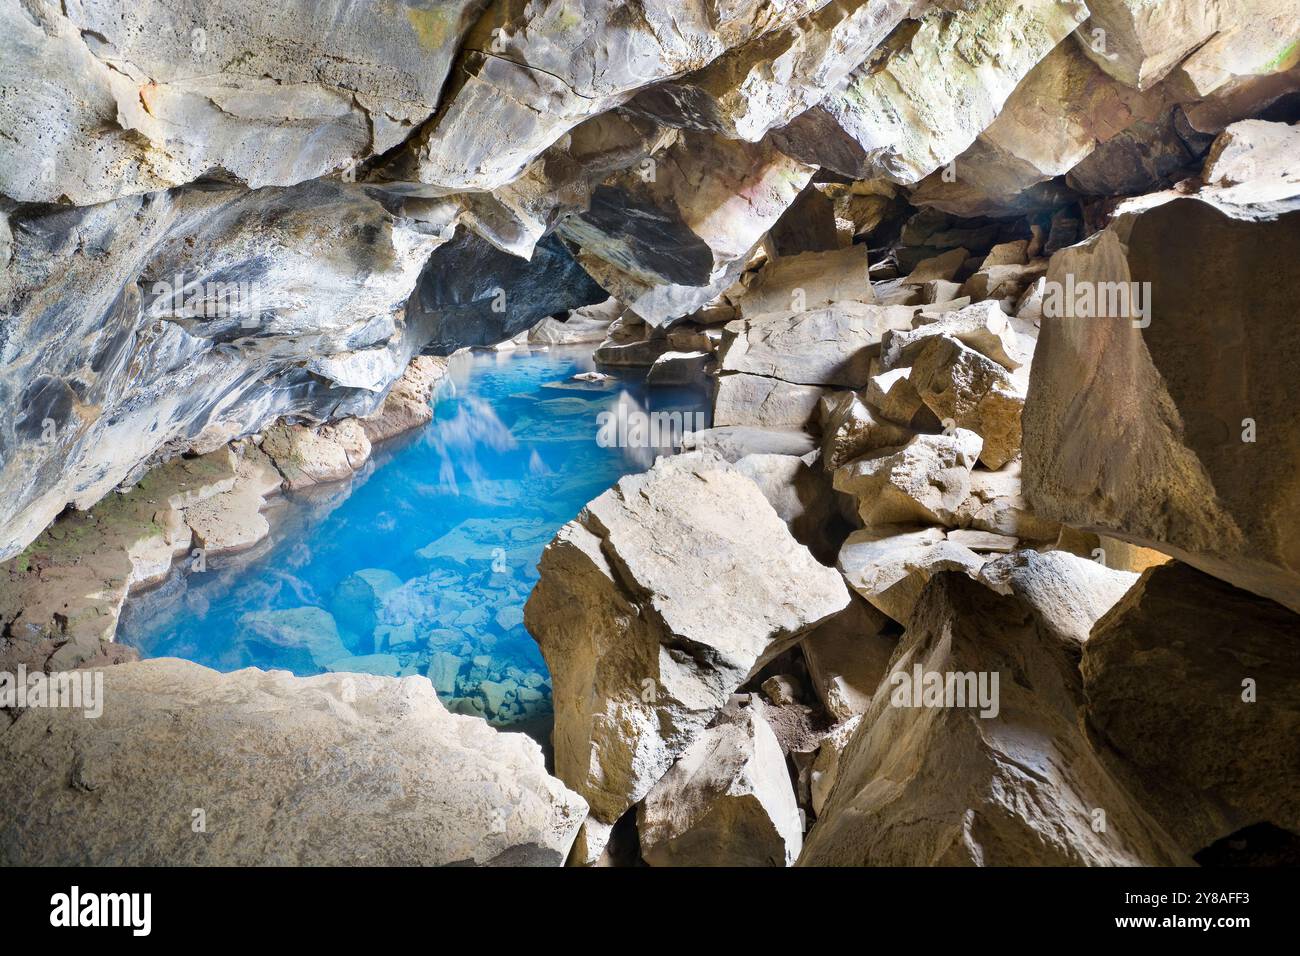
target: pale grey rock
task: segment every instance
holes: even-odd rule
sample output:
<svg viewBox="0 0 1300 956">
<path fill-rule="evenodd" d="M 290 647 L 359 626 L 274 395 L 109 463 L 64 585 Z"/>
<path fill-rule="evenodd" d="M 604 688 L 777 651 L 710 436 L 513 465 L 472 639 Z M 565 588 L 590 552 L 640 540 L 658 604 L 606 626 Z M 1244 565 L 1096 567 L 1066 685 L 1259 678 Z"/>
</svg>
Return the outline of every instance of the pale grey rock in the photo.
<svg viewBox="0 0 1300 956">
<path fill-rule="evenodd" d="M 776 737 L 759 710 L 752 707 L 724 709 L 715 723 L 703 731 L 647 795 L 636 812 L 643 859 L 652 866 L 791 866 L 802 848 L 803 827 L 784 756 Z"/>
<path fill-rule="evenodd" d="M 899 623 L 907 625 L 927 584 L 934 575 L 942 571 L 959 571 L 974 577 L 987 560 L 960 543 L 947 541 L 943 531 L 937 528 L 916 529 L 906 525 L 884 525 L 853 532 L 840 550 L 837 565 L 850 587 L 878 610 Z"/>
<path fill-rule="evenodd" d="M 795 22 L 727 52 L 706 67 L 679 79 L 657 84 L 636 97 L 628 106 L 670 125 L 714 130 L 728 137 L 753 142 L 817 104 L 845 78 L 917 4 L 914 0 L 834 0 L 817 4 Z"/>
<path fill-rule="evenodd" d="M 778 379 L 742 373 L 719 375 L 713 413 L 714 426 L 749 426 L 767 429 L 800 429 L 816 422 L 819 403 L 826 391 L 823 387 L 792 384 Z"/>
<path fill-rule="evenodd" d="M 219 169 L 252 187 L 292 185 L 335 172 L 354 175 L 359 164 L 396 146 L 435 110 L 459 40 L 486 5 L 485 0 L 448 0 L 434 9 L 404 7 L 385 15 L 379 29 L 371 5 L 347 0 L 326 4 L 297 0 L 269 5 L 237 0 L 147 0 L 52 3 L 6 0 L 0 13 L 4 23 L 0 86 L 23 92 L 4 98 L 0 113 L 0 192 L 24 202 L 69 202 L 88 205 L 185 184 Z"/>
<path fill-rule="evenodd" d="M 0 735 L 0 763 L 27 769 L 0 779 L 0 854 L 7 865 L 561 865 L 585 814 L 585 802 L 546 772 L 540 746 L 522 734 L 499 733 L 479 719 L 449 714 L 426 679 L 333 674 L 307 678 L 249 668 L 225 675 L 189 662 L 165 658 L 104 668 L 104 715 L 92 721 L 67 708 L 28 709 Z M 67 785 L 74 767 L 97 780 L 90 793 Z M 192 809 L 205 811 L 206 832 L 193 831 Z"/>
<path fill-rule="evenodd" d="M 957 524 L 956 514 L 970 491 L 971 471 L 983 445 L 980 437 L 969 430 L 957 428 L 952 435 L 917 435 L 902 447 L 882 449 L 840 467 L 834 473 L 835 490 L 854 496 L 863 522 L 866 526 L 917 522 L 933 524 Z"/>
<path fill-rule="evenodd" d="M 1025 403 L 1024 391 L 1003 367 L 946 334 L 930 338 L 915 354 L 908 379 L 918 396 L 945 426 L 969 429 L 981 437 L 980 461 L 992 470 L 997 470 L 1019 454 L 1022 436 L 1021 413 Z"/>
<path fill-rule="evenodd" d="M 539 566 L 541 576 L 526 605 L 524 622 L 541 647 L 552 676 L 555 713 L 554 745 L 557 774 L 586 798 L 596 819 L 610 825 L 643 798 L 702 732 L 737 687 L 816 624 L 845 607 L 850 597 L 837 572 L 819 565 L 791 534 L 752 481 L 718 458 L 699 452 L 660 459 L 648 473 L 627 477 L 594 501 L 547 546 Z"/>
<path fill-rule="evenodd" d="M 1080 644 L 1087 641 L 1094 624 L 1115 606 L 1133 586 L 1139 577 L 1134 573 L 1108 568 L 1104 564 L 1062 551 L 1043 552 L 1024 550 L 987 562 L 980 571 L 980 580 L 1000 593 L 1013 594 L 1038 614 L 1052 633 Z"/>
<path fill-rule="evenodd" d="M 1022 78 L 1087 16 L 1087 6 L 1074 0 L 1037 0 L 1016 3 L 1005 0 L 994 0 L 956 9 L 936 8 L 917 21 L 906 21 L 826 99 L 774 134 L 777 143 L 791 155 L 855 178 L 883 177 L 897 183 L 914 183 L 959 156 L 992 121 Z"/>
<path fill-rule="evenodd" d="M 884 681 L 838 759 L 835 783 L 804 846 L 798 865 L 996 866 L 1001 865 L 1187 865 L 1189 857 L 1106 770 L 1084 737 L 1079 719 L 1084 700 L 1076 649 L 1045 634 L 1035 614 L 1014 598 L 1001 596 L 960 573 L 938 574 L 925 590 L 892 664 L 894 675 Z M 985 691 L 991 691 L 992 674 L 999 676 L 995 710 L 953 698 L 952 705 L 904 706 L 902 675 L 913 681 L 916 668 L 923 673 L 985 675 Z M 1105 811 L 1105 828 L 1093 826 L 1098 808 Z"/>
<path fill-rule="evenodd" d="M 403 318 L 402 307 L 426 258 L 444 239 L 412 220 L 396 218 L 361 187 L 315 182 L 291 189 L 186 188 L 77 209 L 26 207 L 8 214 L 14 240 L 11 263 L 0 277 L 0 310 L 9 313 L 0 376 L 0 395 L 11 412 L 0 423 L 5 498 L 0 504 L 0 559 L 15 554 L 70 503 L 85 510 L 122 482 L 133 483 L 149 466 L 191 447 L 215 431 L 227 437 L 255 432 L 284 415 L 316 420 L 373 412 L 418 346 L 419 333 Z M 54 341 L 79 343 L 76 348 L 48 348 Z"/>
<path fill-rule="evenodd" d="M 676 351 L 668 351 L 656 358 L 647 374 L 646 383 L 653 385 L 686 385 L 704 383 L 706 371 L 712 360 L 711 352 L 697 351 L 684 352 Z"/>
<path fill-rule="evenodd" d="M 815 440 L 804 430 L 763 428 L 751 426 L 734 425 L 730 426 L 718 426 L 691 433 L 683 442 L 685 449 L 714 452 L 733 463 L 749 455 L 766 454 L 801 457 L 816 449 Z"/>
<path fill-rule="evenodd" d="M 541 152 L 582 121 L 619 106 L 644 87 L 703 67 L 728 50 L 791 23 L 821 4 L 811 0 L 782 0 L 773 4 L 744 0 L 721 11 L 701 4 L 651 0 L 630 19 L 622 3 L 601 1 L 580 6 L 504 3 L 492 6 L 465 39 L 447 105 L 421 133 L 397 173 L 450 192 L 491 190 L 509 183 Z"/>
<path fill-rule="evenodd" d="M 870 377 L 871 360 L 879 349 L 882 335 L 891 329 L 910 329 L 912 317 L 911 309 L 844 302 L 829 307 L 795 313 L 767 313 L 758 318 L 743 318 L 727 325 L 720 356 L 720 367 L 723 372 L 738 372 L 769 377 L 796 384 L 862 388 Z"/>
<path fill-rule="evenodd" d="M 918 316 L 916 328 L 890 332 L 884 335 L 880 358 L 881 369 L 911 366 L 923 345 L 923 340 L 936 335 L 947 335 L 1013 372 L 1026 363 L 1025 349 L 1011 324 L 1010 318 L 995 301 L 976 303 L 940 314 L 930 321 L 924 312 Z"/>
<path fill-rule="evenodd" d="M 823 418 L 822 428 L 821 463 L 830 472 L 849 462 L 879 449 L 904 445 L 913 437 L 910 430 L 878 416 L 862 399 L 859 393 L 847 392 L 833 397 L 833 402 Z"/>
<path fill-rule="evenodd" d="M 836 250 L 797 254 L 769 259 L 755 275 L 753 282 L 738 303 L 741 316 L 750 321 L 761 319 L 769 314 L 786 315 L 822 309 L 844 303 L 873 303 L 875 299 L 869 278 L 866 246 L 859 244 Z"/>
</svg>

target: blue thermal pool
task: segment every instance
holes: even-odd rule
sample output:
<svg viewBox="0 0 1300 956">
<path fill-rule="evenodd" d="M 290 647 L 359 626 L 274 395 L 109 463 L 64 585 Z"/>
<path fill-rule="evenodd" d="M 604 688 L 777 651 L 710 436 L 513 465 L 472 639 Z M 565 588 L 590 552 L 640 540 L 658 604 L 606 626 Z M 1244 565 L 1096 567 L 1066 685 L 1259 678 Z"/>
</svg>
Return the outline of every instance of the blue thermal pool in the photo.
<svg viewBox="0 0 1300 956">
<path fill-rule="evenodd" d="M 575 374 L 592 368 L 589 351 L 458 354 L 435 400 L 435 418 L 427 427 L 379 446 L 366 468 L 350 482 L 278 498 L 268 511 L 272 535 L 250 552 L 211 559 L 201 574 L 179 566 L 162 585 L 130 597 L 118 633 L 146 657 L 178 656 L 224 671 L 253 666 L 310 675 L 330 671 L 429 676 L 449 709 L 485 717 L 497 725 L 549 726 L 551 711 L 549 679 L 542 657 L 523 625 L 523 606 L 537 577 L 536 561 L 556 530 L 620 477 L 651 465 L 653 449 L 605 447 L 597 439 L 602 411 L 708 412 L 704 388 L 648 388 L 636 372 L 599 385 L 572 380 Z"/>
</svg>

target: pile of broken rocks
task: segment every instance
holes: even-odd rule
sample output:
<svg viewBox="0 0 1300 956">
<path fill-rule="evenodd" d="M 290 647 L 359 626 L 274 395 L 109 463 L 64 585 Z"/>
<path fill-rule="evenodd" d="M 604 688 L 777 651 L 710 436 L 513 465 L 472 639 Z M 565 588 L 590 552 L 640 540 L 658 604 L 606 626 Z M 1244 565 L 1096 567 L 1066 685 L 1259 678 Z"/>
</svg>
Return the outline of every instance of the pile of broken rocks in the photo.
<svg viewBox="0 0 1300 956">
<path fill-rule="evenodd" d="M 1229 128 L 1211 150 L 1200 182 L 1129 200 L 1085 237 L 1076 218 L 998 224 L 979 252 L 960 245 L 920 259 L 905 245 L 878 257 L 844 227 L 809 251 L 777 250 L 770 235 L 734 286 L 685 322 L 663 330 L 624 312 L 595 355 L 607 364 L 641 364 L 665 382 L 686 362 L 717 379 L 713 428 L 689 436 L 688 449 L 600 495 L 547 548 L 525 618 L 553 673 L 555 774 L 591 807 L 568 860 L 573 865 L 1179 865 L 1292 860 L 1297 852 L 1300 684 L 1293 648 L 1300 631 L 1297 581 L 1282 551 L 1271 492 L 1251 503 L 1229 489 L 1254 451 L 1204 443 L 1202 433 L 1238 384 L 1262 414 L 1272 400 L 1266 372 L 1280 360 L 1261 339 L 1240 346 L 1262 374 L 1235 384 L 1220 374 L 1187 388 L 1185 367 L 1238 317 L 1231 302 L 1251 300 L 1250 273 L 1234 259 L 1265 242 L 1294 244 L 1294 216 L 1278 199 L 1298 193 L 1293 172 L 1268 162 L 1269 143 L 1296 136 L 1289 126 L 1252 123 Z M 1122 315 L 1044 315 L 1044 299 L 1065 283 L 1152 281 L 1168 304 L 1151 325 L 1133 301 Z M 1198 282 L 1175 276 L 1176 260 L 1159 252 L 1176 232 L 1184 246 L 1231 236 L 1233 249 Z M 1164 499 L 1132 482 L 1164 463 Z M 1294 333 L 1279 331 L 1283 352 L 1294 354 Z"/>
</svg>

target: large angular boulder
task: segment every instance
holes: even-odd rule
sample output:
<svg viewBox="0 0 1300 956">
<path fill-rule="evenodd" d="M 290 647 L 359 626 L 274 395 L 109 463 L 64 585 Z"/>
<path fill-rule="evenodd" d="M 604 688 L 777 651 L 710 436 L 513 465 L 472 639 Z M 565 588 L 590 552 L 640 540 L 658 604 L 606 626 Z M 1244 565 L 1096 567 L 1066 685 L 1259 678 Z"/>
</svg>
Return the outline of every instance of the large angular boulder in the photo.
<svg viewBox="0 0 1300 956">
<path fill-rule="evenodd" d="M 1036 614 L 1015 598 L 1001 596 L 960 573 L 942 573 L 929 582 L 885 679 L 838 760 L 835 782 L 800 856 L 799 865 L 1019 866 L 1038 865 L 1178 865 L 1190 860 L 1110 775 L 1095 756 L 1078 724 L 1082 693 L 1076 649 L 1045 632 Z"/>
<path fill-rule="evenodd" d="M 981 438 L 969 430 L 958 428 L 950 435 L 917 435 L 902 447 L 881 449 L 840 467 L 834 472 L 833 487 L 854 497 L 862 522 L 867 526 L 913 522 L 957 525 L 956 512 L 970 493 L 971 472 L 982 446 Z"/>
<path fill-rule="evenodd" d="M 960 571 L 973 576 L 978 575 L 986 560 L 969 548 L 955 541 L 948 541 L 941 528 L 916 528 L 905 525 L 883 525 L 853 532 L 844 543 L 837 558 L 837 565 L 851 588 L 879 611 L 903 625 L 909 621 L 921 595 L 932 576 L 942 571 Z"/>
<path fill-rule="evenodd" d="M 957 427 L 971 430 L 984 439 L 979 454 L 980 461 L 991 470 L 999 469 L 1019 453 L 1021 444 L 1021 413 L 1025 403 L 1024 391 L 1002 366 L 946 334 L 930 338 L 916 353 L 908 379 L 923 402 L 947 428 Z"/>
<path fill-rule="evenodd" d="M 919 20 L 906 21 L 827 98 L 772 136 L 788 154 L 855 178 L 883 177 L 898 183 L 914 183 L 959 156 L 993 120 L 1021 79 L 1087 16 L 1087 6 L 1074 0 L 1033 0 L 1029 2 L 989 1 L 953 9 L 938 6 Z"/>
<path fill-rule="evenodd" d="M 28 708 L 0 736 L 0 764 L 24 769 L 0 778 L 0 857 L 6 865 L 552 865 L 562 864 L 587 809 L 582 799 L 546 773 L 541 747 L 524 735 L 497 732 L 481 719 L 448 714 L 427 679 L 334 674 L 308 678 L 250 668 L 224 675 L 192 663 L 164 658 L 75 673 L 102 677 L 103 714 L 93 719 L 66 708 Z"/>
<path fill-rule="evenodd" d="M 539 564 L 540 578 L 525 607 L 525 624 L 540 646 L 552 676 L 555 713 L 554 745 L 557 775 L 586 798 L 598 823 L 612 824 L 644 796 L 703 731 L 733 692 L 765 663 L 848 603 L 849 595 L 838 573 L 817 563 L 792 535 L 755 484 L 719 457 L 699 452 L 660 459 L 648 473 L 626 477 L 594 501 L 548 545 Z"/>
<path fill-rule="evenodd" d="M 725 708 L 711 727 L 705 729 L 648 794 L 637 810 L 637 824 L 643 859 L 652 866 L 790 866 L 802 848 L 803 824 L 782 750 L 759 706 Z"/>
<path fill-rule="evenodd" d="M 1095 626 L 1083 652 L 1082 671 L 1087 700 L 1087 727 L 1103 758 L 1190 855 L 1247 826 L 1263 822 L 1300 835 L 1300 663 L 1295 652 L 1300 636 L 1300 616 L 1271 601 L 1233 587 L 1177 561 L 1147 570 L 1129 593 Z"/>
<path fill-rule="evenodd" d="M 869 277 L 866 245 L 859 244 L 829 251 L 808 252 L 769 259 L 756 274 L 752 284 L 738 302 L 738 307 L 744 319 L 757 320 L 771 313 L 783 315 L 821 309 L 840 303 L 872 303 L 876 300 Z"/>
<path fill-rule="evenodd" d="M 855 596 L 849 606 L 808 634 L 800 644 L 813 689 L 829 714 L 837 720 L 846 720 L 865 711 L 887 669 L 888 662 L 897 646 L 897 635 L 882 633 L 889 620 L 865 601 Z"/>
<path fill-rule="evenodd" d="M 1289 265 L 1300 255 L 1300 215 L 1283 205 L 1239 206 L 1225 201 L 1231 188 L 1211 187 L 1195 198 L 1163 195 L 1125 205 L 1109 228 L 1052 257 L 1044 313 L 1024 414 L 1024 492 L 1037 515 L 1162 551 L 1242 587 L 1300 610 L 1300 544 L 1292 516 L 1300 496 L 1300 437 L 1290 384 L 1300 358 L 1300 335 L 1290 305 L 1300 297 L 1300 274 Z"/>
<path fill-rule="evenodd" d="M 820 403 L 827 390 L 822 387 L 789 383 L 779 379 L 745 373 L 720 374 L 717 382 L 712 421 L 716 427 L 737 426 L 749 426 L 765 429 L 802 429 L 816 422 Z"/>
<path fill-rule="evenodd" d="M 892 329 L 910 329 L 912 316 L 909 308 L 841 303 L 830 307 L 796 313 L 769 314 L 757 319 L 740 319 L 728 325 L 721 353 L 721 367 L 724 372 L 740 372 L 774 378 L 790 383 L 860 388 L 866 385 L 869 378 L 873 353 L 878 352 L 882 334 Z"/>
</svg>

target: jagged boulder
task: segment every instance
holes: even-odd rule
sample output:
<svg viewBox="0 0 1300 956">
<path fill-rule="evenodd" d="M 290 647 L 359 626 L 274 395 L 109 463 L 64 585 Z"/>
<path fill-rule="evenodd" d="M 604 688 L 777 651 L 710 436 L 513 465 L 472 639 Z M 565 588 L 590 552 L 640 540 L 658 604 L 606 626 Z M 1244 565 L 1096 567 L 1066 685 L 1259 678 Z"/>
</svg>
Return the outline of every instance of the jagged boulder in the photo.
<svg viewBox="0 0 1300 956">
<path fill-rule="evenodd" d="M 1299 548 L 1290 516 L 1300 495 L 1300 435 L 1292 409 L 1291 374 L 1300 359 L 1300 338 L 1289 305 L 1300 296 L 1300 275 L 1290 265 L 1300 253 L 1300 212 L 1279 212 L 1279 205 L 1239 206 L 1229 203 L 1234 187 L 1207 189 L 1200 198 L 1160 196 L 1122 208 L 1111 227 L 1053 256 L 1041 330 L 1024 411 L 1024 492 L 1035 514 L 1165 552 L 1242 587 L 1300 610 Z"/>
<path fill-rule="evenodd" d="M 936 7 L 920 19 L 906 21 L 825 100 L 773 134 L 778 145 L 789 154 L 855 178 L 883 177 L 898 183 L 915 183 L 961 154 L 992 121 L 1022 78 L 1088 15 L 1082 2 L 992 0 L 955 9 Z"/>
<path fill-rule="evenodd" d="M 1127 595 L 1095 626 L 1083 652 L 1082 671 L 1087 700 L 1087 727 L 1103 758 L 1190 855 L 1249 825 L 1265 822 L 1300 835 L 1300 666 L 1295 653 L 1300 636 L 1300 616 L 1271 601 L 1239 589 L 1178 562 L 1149 569 Z"/>
<path fill-rule="evenodd" d="M 525 624 L 540 646 L 552 675 L 555 712 L 554 744 L 557 775 L 587 799 L 596 822 L 612 824 L 647 793 L 702 732 L 734 691 L 765 663 L 848 603 L 849 595 L 837 572 L 819 565 L 791 534 L 755 484 L 719 457 L 699 452 L 660 459 L 648 473 L 626 477 L 594 501 L 548 545 L 539 564 L 540 578 L 525 607 Z"/>
<path fill-rule="evenodd" d="M 652 866 L 790 866 L 802 847 L 803 825 L 781 747 L 758 706 L 724 708 L 715 723 L 701 733 L 647 795 L 636 811 L 642 858 Z"/>
<path fill-rule="evenodd" d="M 728 324 L 721 352 L 721 369 L 725 372 L 740 372 L 772 378 L 795 384 L 861 388 L 867 384 L 874 352 L 878 352 L 882 334 L 892 329 L 911 328 L 911 309 L 842 303 L 831 307 L 795 313 L 769 314 L 757 319 L 741 319 Z"/>
<path fill-rule="evenodd" d="M 939 571 L 961 571 L 975 577 L 986 561 L 979 554 L 955 541 L 948 541 L 941 528 L 917 528 L 905 525 L 884 525 L 853 532 L 844 543 L 837 558 L 837 565 L 851 588 L 882 613 L 902 624 L 908 623 L 929 580 Z"/>
<path fill-rule="evenodd" d="M 25 770 L 0 779 L 0 856 L 7 865 L 561 865 L 587 809 L 582 799 L 546 773 L 541 747 L 524 735 L 499 733 L 482 720 L 448 714 L 426 679 L 333 674 L 306 678 L 251 668 L 224 675 L 189 662 L 164 658 L 103 668 L 103 715 L 91 720 L 68 708 L 29 708 L 0 735 L 0 763 Z"/>
<path fill-rule="evenodd" d="M 1173 865 L 1189 863 L 1188 857 L 1107 772 L 1080 731 L 1078 716 L 1083 699 L 1076 649 L 1045 632 L 1036 614 L 1015 598 L 1001 596 L 961 573 L 937 574 L 923 594 L 887 676 L 838 760 L 835 782 L 800 856 L 799 865 Z"/>
<path fill-rule="evenodd" d="M 834 473 L 834 489 L 854 496 L 861 519 L 866 526 L 919 522 L 934 524 L 956 524 L 955 513 L 969 495 L 971 471 L 981 450 L 981 437 L 970 431 L 958 427 L 951 435 L 917 435 L 902 447 L 881 449 L 840 467 Z"/>
<path fill-rule="evenodd" d="M 978 459 L 991 470 L 997 470 L 1020 453 L 1021 441 L 1021 413 L 1025 403 L 1024 392 L 1003 367 L 948 335 L 936 335 L 921 346 L 914 358 L 908 380 L 922 401 L 947 428 L 956 427 L 972 430 L 983 440 Z"/>
</svg>

